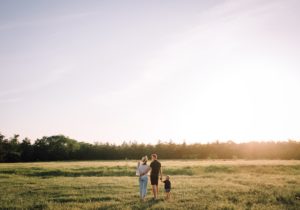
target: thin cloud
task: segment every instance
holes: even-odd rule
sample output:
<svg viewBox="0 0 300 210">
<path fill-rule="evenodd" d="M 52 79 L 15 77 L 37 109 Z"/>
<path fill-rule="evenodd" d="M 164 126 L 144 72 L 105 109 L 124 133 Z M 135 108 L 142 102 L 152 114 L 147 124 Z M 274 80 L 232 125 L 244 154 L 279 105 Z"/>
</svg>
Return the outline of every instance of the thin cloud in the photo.
<svg viewBox="0 0 300 210">
<path fill-rule="evenodd" d="M 5 24 L 0 25 L 0 31 L 9 30 L 22 27 L 36 27 L 59 23 L 63 22 L 72 21 L 90 16 L 91 15 L 96 14 L 92 12 L 90 13 L 86 13 L 70 14 L 66 14 L 58 16 L 47 17 L 43 18 L 26 20 L 13 21 L 4 23 Z"/>
<path fill-rule="evenodd" d="M 0 91 L 0 103 L 16 102 L 21 100 L 23 98 L 19 97 L 16 97 L 16 95 L 23 94 L 28 92 L 32 92 L 43 88 L 53 84 L 62 79 L 73 69 L 69 68 L 60 68 L 62 69 L 57 69 L 52 71 L 52 72 L 45 76 L 43 80 L 32 82 L 34 83 L 29 84 L 29 85 L 14 89 L 4 90 Z"/>
<path fill-rule="evenodd" d="M 21 101 L 23 98 L 21 97 L 16 97 L 14 98 L 0 99 L 0 104 L 11 103 L 13 103 Z"/>
<path fill-rule="evenodd" d="M 249 19 L 250 16 L 263 11 L 271 12 L 279 3 L 279 1 L 267 1 L 262 4 L 259 0 L 240 2 L 232 0 L 230 1 L 226 1 L 213 7 L 202 14 L 196 19 L 197 24 L 187 30 L 172 35 L 169 42 L 157 49 L 156 57 L 150 59 L 145 63 L 142 76 L 124 88 L 94 96 L 91 100 L 96 103 L 119 103 L 119 101 L 124 101 L 129 95 L 132 97 L 139 97 L 148 91 L 152 91 L 160 87 L 157 85 L 171 79 L 178 74 L 189 70 L 189 68 L 195 68 L 188 62 L 196 58 L 191 58 L 191 54 L 194 48 L 194 44 L 193 42 L 201 40 L 200 37 L 204 40 L 210 38 L 214 29 L 219 28 L 225 28 L 227 20 L 244 19 L 242 20 Z M 201 41 L 201 45 L 203 45 L 203 55 L 214 52 L 212 51 L 217 49 L 215 45 L 212 49 L 208 49 L 204 50 L 205 47 L 212 48 L 205 41 Z M 206 67 L 208 62 L 207 60 L 203 60 L 203 64 L 195 64 L 195 66 Z"/>
</svg>

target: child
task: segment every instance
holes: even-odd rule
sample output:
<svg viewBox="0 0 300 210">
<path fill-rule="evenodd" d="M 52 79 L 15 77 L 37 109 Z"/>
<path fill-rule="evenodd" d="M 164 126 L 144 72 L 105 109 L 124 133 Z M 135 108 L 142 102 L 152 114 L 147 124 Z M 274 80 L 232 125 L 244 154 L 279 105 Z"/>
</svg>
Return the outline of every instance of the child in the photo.
<svg viewBox="0 0 300 210">
<path fill-rule="evenodd" d="M 171 185 L 170 178 L 167 174 L 166 178 L 167 179 L 163 181 L 165 185 L 164 186 L 166 195 L 166 199 L 167 201 L 170 197 Z"/>
</svg>

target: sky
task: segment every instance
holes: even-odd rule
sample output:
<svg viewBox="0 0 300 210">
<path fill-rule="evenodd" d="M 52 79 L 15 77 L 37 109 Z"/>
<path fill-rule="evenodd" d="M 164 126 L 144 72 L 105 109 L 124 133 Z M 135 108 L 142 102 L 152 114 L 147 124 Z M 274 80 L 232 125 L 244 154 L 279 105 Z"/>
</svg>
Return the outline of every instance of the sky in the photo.
<svg viewBox="0 0 300 210">
<path fill-rule="evenodd" d="M 181 143 L 202 143 L 231 140 L 236 142 L 300 140 L 300 12 L 300 0 L 211 0 L 179 1 L 175 0 L 97 1 L 56 0 L 32 1 L 0 0 L 0 132 L 7 137 L 17 134 L 22 138 L 27 137 L 33 140 L 46 136 L 62 134 L 79 141 L 92 142 L 106 142 L 119 144 L 125 141 L 135 141 L 139 143 L 156 143 L 160 140 Z"/>
</svg>

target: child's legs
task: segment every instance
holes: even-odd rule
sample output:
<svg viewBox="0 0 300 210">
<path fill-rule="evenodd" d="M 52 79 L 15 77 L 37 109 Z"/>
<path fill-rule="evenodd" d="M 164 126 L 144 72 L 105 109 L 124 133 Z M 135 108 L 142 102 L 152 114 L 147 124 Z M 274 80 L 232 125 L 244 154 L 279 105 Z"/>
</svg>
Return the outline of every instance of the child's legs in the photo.
<svg viewBox="0 0 300 210">
<path fill-rule="evenodd" d="M 170 192 L 167 192 L 167 198 L 171 197 L 170 196 Z"/>
<path fill-rule="evenodd" d="M 170 191 L 168 190 L 165 191 L 166 198 L 167 200 L 170 196 Z"/>
</svg>

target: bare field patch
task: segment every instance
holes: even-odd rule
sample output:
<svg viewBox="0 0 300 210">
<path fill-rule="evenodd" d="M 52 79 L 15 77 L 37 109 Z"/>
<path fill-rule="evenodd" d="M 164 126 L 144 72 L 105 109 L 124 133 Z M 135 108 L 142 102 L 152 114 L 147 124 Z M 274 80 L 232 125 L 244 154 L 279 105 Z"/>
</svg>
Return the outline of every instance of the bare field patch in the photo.
<svg viewBox="0 0 300 210">
<path fill-rule="evenodd" d="M 102 167 L 107 166 L 105 167 L 118 166 L 136 166 L 138 160 L 118 160 L 114 161 L 69 161 L 41 162 L 19 163 L 0 163 L 0 167 L 20 167 L 29 168 L 33 167 L 56 168 L 65 168 L 88 167 Z M 173 166 L 177 167 L 186 166 L 199 166 L 220 165 L 239 165 L 237 166 L 244 165 L 300 165 L 300 160 L 159 160 L 166 166 Z"/>
</svg>

